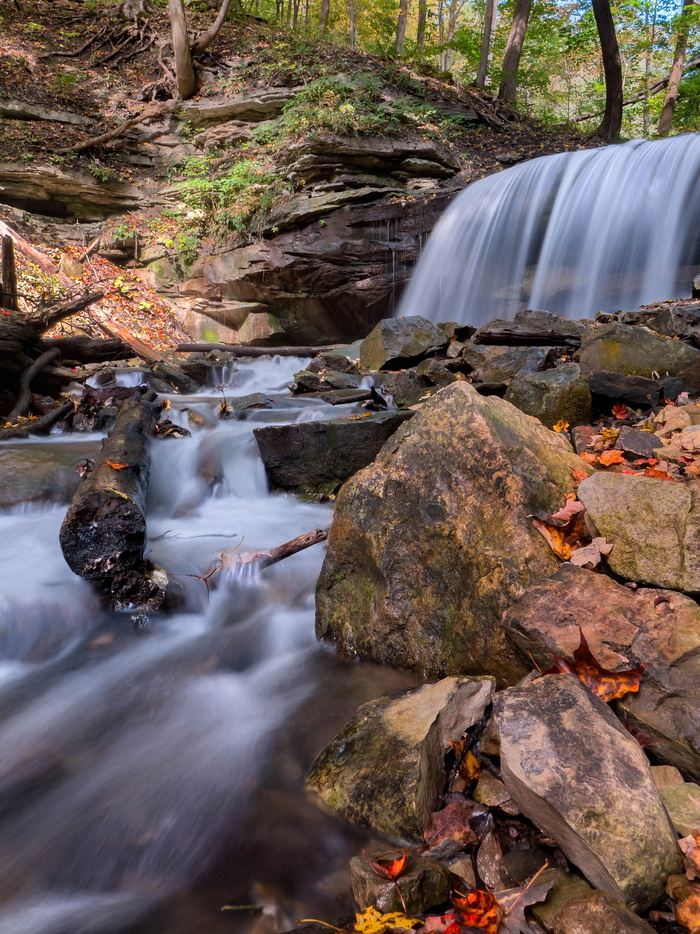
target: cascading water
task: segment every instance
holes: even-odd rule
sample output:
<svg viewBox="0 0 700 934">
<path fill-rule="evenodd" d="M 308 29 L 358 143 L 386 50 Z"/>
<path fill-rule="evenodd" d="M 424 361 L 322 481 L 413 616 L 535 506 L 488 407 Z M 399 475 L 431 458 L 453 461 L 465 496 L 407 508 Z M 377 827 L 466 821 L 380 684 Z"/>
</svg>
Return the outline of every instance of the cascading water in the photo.
<svg viewBox="0 0 700 934">
<path fill-rule="evenodd" d="M 471 184 L 450 206 L 430 237 L 397 313 L 401 316 L 422 315 L 434 321 L 452 321 L 478 326 L 496 317 L 510 319 L 524 306 L 553 312 L 572 318 L 592 317 L 596 312 L 635 308 L 642 304 L 690 295 L 690 282 L 700 268 L 700 134 L 690 134 L 653 142 L 632 141 L 621 145 L 541 157 Z"/>
<path fill-rule="evenodd" d="M 410 677 L 367 665 L 345 666 L 313 638 L 313 591 L 323 553 L 319 547 L 302 552 L 259 574 L 230 575 L 209 593 L 200 576 L 223 550 L 268 548 L 331 521 L 331 507 L 269 493 L 252 432 L 255 425 L 345 416 L 353 409 L 291 397 L 285 387 L 302 360 L 274 358 L 224 374 L 226 399 L 260 390 L 271 395 L 276 408 L 249 411 L 244 420 L 217 421 L 220 393 L 171 397 L 170 419 L 192 427 L 192 437 L 153 442 L 149 511 L 150 558 L 182 582 L 182 610 L 147 620 L 102 609 L 88 585 L 70 573 L 59 551 L 58 531 L 66 506 L 32 504 L 0 515 L 0 934 L 183 934 L 245 931 L 260 918 L 260 908 L 220 912 L 223 904 L 266 907 L 276 930 L 293 927 L 297 916 L 344 915 L 351 906 L 337 872 L 367 840 L 345 829 L 305 799 L 301 784 L 313 757 L 364 700 L 411 686 Z M 86 457 L 85 435 L 49 438 L 45 447 L 75 445 L 76 463 Z M 86 440 L 97 450 L 99 437 Z"/>
</svg>

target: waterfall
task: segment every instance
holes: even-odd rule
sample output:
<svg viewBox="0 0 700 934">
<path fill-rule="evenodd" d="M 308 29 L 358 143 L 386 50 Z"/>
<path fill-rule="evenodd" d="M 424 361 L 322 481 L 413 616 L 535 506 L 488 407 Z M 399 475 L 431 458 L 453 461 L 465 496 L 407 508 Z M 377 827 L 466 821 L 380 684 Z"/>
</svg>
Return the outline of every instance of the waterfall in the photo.
<svg viewBox="0 0 700 934">
<path fill-rule="evenodd" d="M 432 234 L 398 310 L 399 316 L 422 315 L 434 321 L 451 320 L 477 326 L 497 317 L 510 319 L 523 307 L 550 311 L 572 318 L 592 317 L 596 312 L 635 308 L 642 304 L 689 296 L 691 279 L 700 269 L 700 132 L 652 142 L 634 141 L 619 145 L 539 157 L 469 185 L 450 206 Z"/>
</svg>

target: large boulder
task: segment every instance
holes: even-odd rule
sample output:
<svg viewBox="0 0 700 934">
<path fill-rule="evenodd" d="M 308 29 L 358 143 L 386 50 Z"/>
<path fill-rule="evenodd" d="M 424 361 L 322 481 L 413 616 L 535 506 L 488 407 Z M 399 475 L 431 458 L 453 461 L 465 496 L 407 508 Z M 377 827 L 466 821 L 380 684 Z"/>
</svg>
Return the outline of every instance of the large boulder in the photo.
<svg viewBox="0 0 700 934">
<path fill-rule="evenodd" d="M 700 351 L 677 340 L 661 336 L 641 327 L 614 323 L 588 329 L 583 333 L 580 356 L 581 371 L 587 375 L 595 371 L 606 371 L 619 373 L 628 376 L 640 376 L 650 378 L 655 374 L 677 376 L 685 369 L 700 358 Z"/>
<path fill-rule="evenodd" d="M 613 670 L 646 665 L 639 692 L 628 694 L 618 702 L 630 724 L 654 741 L 651 748 L 658 759 L 674 764 L 700 780 L 700 606 L 688 597 L 672 591 L 643 588 L 632 590 L 603 575 L 566 563 L 550 578 L 534 584 L 505 614 L 504 623 L 507 638 L 525 662 L 549 668 L 554 654 L 572 660 L 582 629 L 594 655 L 604 667 Z"/>
<path fill-rule="evenodd" d="M 419 671 L 433 678 L 452 673 L 495 674 L 502 683 L 511 683 L 526 671 L 506 644 L 500 620 L 503 613 L 530 583 L 554 573 L 560 563 L 531 522 L 531 515 L 549 515 L 561 507 L 572 488 L 571 470 L 590 470 L 572 451 L 567 441 L 500 398 L 480 396 L 468 383 L 457 382 L 437 392 L 384 447 L 374 463 L 351 479 L 340 492 L 329 538 L 329 547 L 317 587 L 317 635 L 336 642 L 341 656 L 366 659 Z"/>
<path fill-rule="evenodd" d="M 494 719 L 500 736 L 502 776 L 507 788 L 523 813 L 545 833 L 555 839 L 569 860 L 596 886 L 636 909 L 648 909 L 663 897 L 666 880 L 680 865 L 677 837 L 657 791 L 644 751 L 603 702 L 584 687 L 574 675 L 559 673 L 504 691 L 494 698 Z"/>
<path fill-rule="evenodd" d="M 362 369 L 366 371 L 389 369 L 403 369 L 446 345 L 447 341 L 444 334 L 435 324 L 420 316 L 411 316 L 400 318 L 391 318 L 380 321 L 360 345 L 360 361 Z"/>
<path fill-rule="evenodd" d="M 700 591 L 700 507 L 698 503 L 699 481 L 683 483 L 619 473 L 598 472 L 579 486 L 579 497 L 599 532 L 613 547 L 607 559 L 611 569 L 624 578 L 646 584 L 694 593 Z"/>
<path fill-rule="evenodd" d="M 423 841 L 423 832 L 431 813 L 437 809 L 444 786 L 444 756 L 449 743 L 480 719 L 492 698 L 495 685 L 493 678 L 447 678 L 394 699 L 384 697 L 361 706 L 356 715 L 318 756 L 308 776 L 307 787 L 317 793 L 326 807 L 357 825 L 395 837 Z"/>
<path fill-rule="evenodd" d="M 544 370 L 549 363 L 552 355 L 552 349 L 548 347 L 481 345 L 471 344 L 463 353 L 463 360 L 471 370 L 471 376 L 475 381 L 502 384 L 506 384 L 518 374 L 530 374 Z"/>
<path fill-rule="evenodd" d="M 404 422 L 412 417 L 413 413 L 394 411 L 368 414 L 360 418 L 355 416 L 327 421 L 314 421 L 256 428 L 254 432 L 271 486 L 276 489 L 315 488 L 338 484 L 372 462 L 384 444 Z"/>
<path fill-rule="evenodd" d="M 473 339 L 475 344 L 488 344 L 523 345 L 532 344 L 541 346 L 550 345 L 578 347 L 586 325 L 549 312 L 526 309 L 517 312 L 513 321 L 496 319 L 480 327 L 476 332 Z"/>
<path fill-rule="evenodd" d="M 513 379 L 506 394 L 505 399 L 527 414 L 536 417 L 549 429 L 562 420 L 572 425 L 589 424 L 592 417 L 591 394 L 587 379 L 583 377 L 577 364 L 573 363 L 539 373 L 531 374 L 521 373 Z"/>
</svg>

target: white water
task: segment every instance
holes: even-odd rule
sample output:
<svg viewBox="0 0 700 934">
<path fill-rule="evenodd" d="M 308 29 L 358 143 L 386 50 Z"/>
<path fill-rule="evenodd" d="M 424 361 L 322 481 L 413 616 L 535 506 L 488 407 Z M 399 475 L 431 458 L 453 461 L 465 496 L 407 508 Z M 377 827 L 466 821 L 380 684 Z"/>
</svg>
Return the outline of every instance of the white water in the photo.
<svg viewBox="0 0 700 934">
<path fill-rule="evenodd" d="M 700 134 L 690 134 L 653 142 L 632 141 L 626 144 L 536 158 L 469 185 L 448 209 L 430 237 L 398 311 L 398 315 L 422 315 L 434 321 L 451 321 L 478 326 L 496 317 L 510 319 L 523 307 L 552 311 L 572 318 L 592 317 L 596 312 L 635 308 L 642 304 L 690 295 L 690 282 L 700 268 Z"/>
<path fill-rule="evenodd" d="M 0 516 L 0 934 L 105 934 L 122 931 L 176 934 L 245 930 L 260 913 L 248 910 L 221 915 L 223 903 L 268 905 L 280 930 L 313 911 L 342 916 L 349 908 L 346 888 L 333 875 L 363 843 L 304 800 L 300 785 L 312 758 L 363 701 L 410 683 L 402 676 L 368 666 L 343 666 L 313 638 L 313 589 L 323 555 L 321 547 L 311 548 L 257 575 L 228 579 L 210 594 L 197 576 L 210 568 L 221 550 L 266 548 L 331 522 L 331 505 L 308 504 L 290 495 L 270 495 L 251 430 L 258 424 L 336 417 L 352 410 L 290 397 L 285 388 L 302 361 L 276 358 L 220 374 L 226 398 L 261 390 L 273 395 L 276 409 L 250 411 L 244 421 L 216 421 L 222 391 L 171 397 L 170 418 L 184 425 L 198 415 L 192 438 L 154 441 L 149 506 L 150 559 L 182 581 L 182 609 L 175 614 L 136 618 L 103 610 L 87 585 L 68 570 L 59 551 L 58 532 L 65 506 L 31 507 Z"/>
</svg>

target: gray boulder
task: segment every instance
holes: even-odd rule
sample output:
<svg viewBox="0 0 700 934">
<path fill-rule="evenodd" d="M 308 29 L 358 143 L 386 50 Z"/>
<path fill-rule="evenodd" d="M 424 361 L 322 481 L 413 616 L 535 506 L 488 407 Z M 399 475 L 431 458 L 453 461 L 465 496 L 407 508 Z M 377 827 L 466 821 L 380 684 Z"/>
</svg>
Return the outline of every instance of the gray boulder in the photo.
<svg viewBox="0 0 700 934">
<path fill-rule="evenodd" d="M 442 331 L 431 322 L 420 316 L 381 320 L 360 345 L 360 361 L 362 370 L 402 369 L 416 362 L 446 345 L 447 341 Z"/>
<path fill-rule="evenodd" d="M 697 481 L 681 483 L 620 473 L 599 472 L 583 482 L 579 488 L 579 497 L 599 532 L 614 547 L 606 559 L 612 570 L 624 578 L 646 584 L 694 593 L 700 591 L 700 509 L 698 505 L 700 486 Z"/>
<path fill-rule="evenodd" d="M 583 335 L 580 356 L 581 371 L 587 375 L 598 370 L 618 373 L 628 376 L 639 376 L 650 378 L 655 374 L 677 376 L 687 367 L 700 358 L 700 351 L 676 340 L 661 336 L 645 328 L 615 323 L 587 329 Z"/>
<path fill-rule="evenodd" d="M 550 347 L 514 347 L 491 345 L 477 345 L 472 343 L 463 353 L 464 362 L 472 369 L 470 376 L 474 381 L 499 384 L 506 384 L 518 374 L 531 374 L 545 369 L 550 362 L 552 351 Z"/>
<path fill-rule="evenodd" d="M 455 673 L 495 674 L 503 684 L 517 680 L 527 671 L 506 644 L 500 621 L 503 613 L 530 583 L 554 573 L 560 563 L 531 522 L 531 515 L 549 515 L 561 507 L 572 488 L 572 469 L 590 471 L 585 462 L 572 453 L 568 442 L 500 398 L 481 396 L 466 382 L 457 382 L 435 393 L 382 450 L 374 463 L 351 479 L 340 492 L 329 538 L 329 547 L 317 587 L 317 635 L 335 642 L 341 655 L 417 670 L 432 678 Z"/>
<path fill-rule="evenodd" d="M 276 489 L 316 488 L 339 484 L 373 461 L 384 444 L 413 413 L 396 411 L 373 413 L 361 418 L 352 417 L 325 422 L 316 421 L 256 428 L 254 432 L 271 486 Z"/>
<path fill-rule="evenodd" d="M 571 674 L 556 674 L 504 691 L 494 698 L 494 719 L 500 736 L 502 776 L 508 790 L 525 815 L 545 833 L 554 838 L 568 858 L 594 886 L 612 894 L 634 909 L 648 909 L 663 897 L 666 880 L 681 865 L 675 834 L 655 786 L 644 751 L 608 708 Z"/>
<path fill-rule="evenodd" d="M 519 374 L 512 381 L 504 398 L 526 414 L 536 417 L 550 429 L 562 419 L 571 425 L 588 424 L 592 418 L 591 394 L 587 379 L 582 376 L 579 365 L 573 363 L 535 374 Z"/>
<path fill-rule="evenodd" d="M 676 765 L 700 781 L 700 605 L 677 592 L 644 588 L 631 590 L 606 576 L 565 563 L 553 576 L 532 586 L 505 614 L 504 623 L 507 639 L 523 660 L 547 670 L 554 654 L 570 659 L 579 643 L 581 627 L 593 653 L 603 666 L 611 670 L 623 670 L 643 664 L 647 666 L 638 693 L 629 693 L 616 703 L 631 726 L 653 740 L 652 750 L 658 759 Z"/>
<path fill-rule="evenodd" d="M 444 786 L 444 755 L 449 740 L 457 738 L 480 718 L 491 700 L 495 686 L 493 678 L 460 678 L 454 677 L 424 686 L 398 698 L 381 698 L 360 707 L 355 717 L 318 756 L 308 776 L 307 787 L 318 794 L 326 807 L 357 825 L 395 837 L 422 841 L 423 832 L 431 813 L 437 809 Z"/>
</svg>

